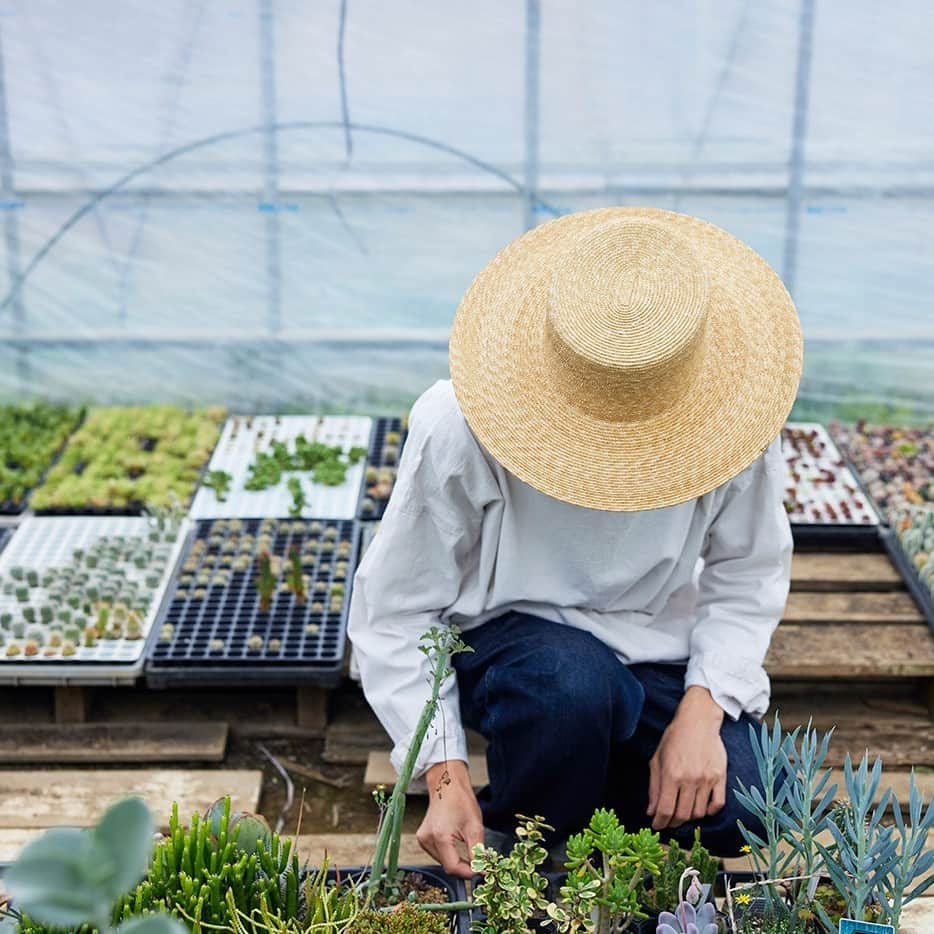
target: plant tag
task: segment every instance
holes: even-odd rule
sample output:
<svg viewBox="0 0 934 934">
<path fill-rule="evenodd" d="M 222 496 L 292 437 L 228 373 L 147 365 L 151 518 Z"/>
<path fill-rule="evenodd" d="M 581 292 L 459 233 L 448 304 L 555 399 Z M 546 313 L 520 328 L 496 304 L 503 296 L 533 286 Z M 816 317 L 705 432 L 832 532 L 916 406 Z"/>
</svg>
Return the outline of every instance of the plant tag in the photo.
<svg viewBox="0 0 934 934">
<path fill-rule="evenodd" d="M 842 919 L 840 922 L 839 934 L 895 934 L 895 928 L 891 925 L 846 919 Z"/>
</svg>

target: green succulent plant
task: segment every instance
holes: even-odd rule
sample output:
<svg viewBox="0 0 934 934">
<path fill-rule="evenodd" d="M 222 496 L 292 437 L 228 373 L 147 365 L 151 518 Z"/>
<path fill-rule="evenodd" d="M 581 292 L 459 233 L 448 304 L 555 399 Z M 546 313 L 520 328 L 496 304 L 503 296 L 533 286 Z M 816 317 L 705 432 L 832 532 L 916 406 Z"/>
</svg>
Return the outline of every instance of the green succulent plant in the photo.
<svg viewBox="0 0 934 934">
<path fill-rule="evenodd" d="M 50 831 L 26 846 L 5 875 L 5 884 L 16 907 L 15 921 L 23 934 L 44 930 L 42 926 L 111 932 L 122 914 L 123 897 L 146 873 L 153 846 L 153 822 L 148 810 L 139 799 L 129 798 L 117 803 L 107 810 L 97 825 L 89 829 L 60 828 Z M 151 912 L 120 925 L 118 934 L 185 934 L 185 928 L 163 912 Z"/>
</svg>

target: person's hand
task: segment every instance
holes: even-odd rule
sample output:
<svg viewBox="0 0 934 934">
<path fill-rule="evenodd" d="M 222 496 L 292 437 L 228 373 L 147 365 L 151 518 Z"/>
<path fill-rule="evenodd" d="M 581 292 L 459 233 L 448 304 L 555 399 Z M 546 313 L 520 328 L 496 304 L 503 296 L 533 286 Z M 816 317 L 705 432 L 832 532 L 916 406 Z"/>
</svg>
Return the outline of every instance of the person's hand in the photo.
<svg viewBox="0 0 934 934">
<path fill-rule="evenodd" d="M 473 846 L 484 841 L 482 817 L 477 800 L 472 788 L 467 764 L 458 759 L 430 766 L 426 774 L 429 796 L 429 805 L 425 817 L 416 834 L 416 838 L 421 847 L 439 863 L 449 874 L 467 879 L 473 876 L 470 864 Z M 459 841 L 467 848 L 467 859 L 463 858 L 456 845 Z"/>
<path fill-rule="evenodd" d="M 664 733 L 655 754 L 650 761 L 649 801 L 647 815 L 653 818 L 652 826 L 654 830 L 677 827 L 690 820 L 699 820 L 724 808 L 726 797 L 727 756 L 720 734 L 724 713 L 704 687 L 691 686 L 687 691 L 673 720 Z"/>
</svg>

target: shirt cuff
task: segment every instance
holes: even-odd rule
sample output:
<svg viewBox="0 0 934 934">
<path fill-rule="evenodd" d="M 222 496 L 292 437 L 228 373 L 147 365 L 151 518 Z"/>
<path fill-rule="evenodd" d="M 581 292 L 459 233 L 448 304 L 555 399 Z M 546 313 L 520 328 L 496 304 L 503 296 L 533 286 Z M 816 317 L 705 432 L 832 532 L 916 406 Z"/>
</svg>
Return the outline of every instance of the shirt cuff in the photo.
<svg viewBox="0 0 934 934">
<path fill-rule="evenodd" d="M 768 708 L 770 695 L 770 679 L 760 662 L 715 652 L 707 652 L 694 655 L 690 658 L 685 677 L 685 689 L 696 685 L 708 689 L 715 701 L 731 719 L 738 720 L 744 712 L 758 718 L 763 717 Z"/>
<path fill-rule="evenodd" d="M 459 725 L 455 728 L 449 728 L 445 737 L 431 726 L 415 763 L 412 775 L 413 780 L 420 779 L 430 766 L 440 762 L 458 760 L 469 763 L 466 736 L 463 727 Z M 412 732 L 406 738 L 395 745 L 390 756 L 391 762 L 397 774 L 399 774 L 409 750 L 412 737 Z"/>
</svg>

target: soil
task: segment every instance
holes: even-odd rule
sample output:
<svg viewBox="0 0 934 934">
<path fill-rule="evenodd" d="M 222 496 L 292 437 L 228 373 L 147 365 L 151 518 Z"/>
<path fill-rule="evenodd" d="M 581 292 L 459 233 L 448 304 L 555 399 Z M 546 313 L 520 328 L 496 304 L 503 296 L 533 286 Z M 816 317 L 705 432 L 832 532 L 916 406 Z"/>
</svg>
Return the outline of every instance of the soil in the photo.
<svg viewBox="0 0 934 934">
<path fill-rule="evenodd" d="M 423 874 L 414 872 L 404 875 L 399 891 L 400 897 L 397 901 L 401 902 L 413 899 L 421 904 L 439 904 L 449 901 L 449 893 L 444 889 L 434 885 Z M 377 905 L 383 906 L 389 903 L 384 897 L 380 897 L 376 899 Z"/>
<path fill-rule="evenodd" d="M 342 766 L 325 763 L 322 759 L 323 741 L 287 738 L 263 740 L 231 736 L 224 765 L 229 768 L 257 768 L 263 770 L 263 784 L 259 809 L 273 827 L 282 819 L 282 832 L 286 834 L 359 833 L 376 833 L 379 813 L 371 794 L 363 788 L 364 766 Z M 262 744 L 275 758 L 284 758 L 319 771 L 328 778 L 345 785 L 339 788 L 294 773 L 290 776 L 294 786 L 292 804 L 287 808 L 287 786 L 281 775 L 257 745 Z M 404 818 L 404 833 L 415 833 L 424 815 L 425 805 L 420 799 L 409 797 Z"/>
</svg>

